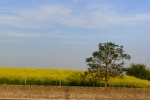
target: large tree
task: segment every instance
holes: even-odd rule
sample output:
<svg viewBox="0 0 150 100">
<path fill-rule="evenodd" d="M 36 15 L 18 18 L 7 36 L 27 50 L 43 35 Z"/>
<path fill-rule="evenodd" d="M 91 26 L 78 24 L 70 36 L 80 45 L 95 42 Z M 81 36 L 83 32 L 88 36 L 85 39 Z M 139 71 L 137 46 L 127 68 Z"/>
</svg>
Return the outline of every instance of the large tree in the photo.
<svg viewBox="0 0 150 100">
<path fill-rule="evenodd" d="M 88 63 L 87 65 L 89 66 L 88 70 L 86 74 L 90 74 L 93 80 L 93 81 L 97 79 L 98 80 L 100 79 L 104 79 L 105 85 L 105 87 L 107 87 L 107 83 L 109 78 L 111 77 L 115 77 L 121 74 L 123 70 L 124 60 L 125 59 L 130 60 L 131 56 L 125 53 L 124 54 L 123 47 L 124 46 L 115 45 L 117 44 L 110 42 L 106 42 L 108 43 L 100 43 L 99 46 L 99 50 L 94 52 L 93 51 L 92 57 L 86 58 L 86 62 Z"/>
</svg>

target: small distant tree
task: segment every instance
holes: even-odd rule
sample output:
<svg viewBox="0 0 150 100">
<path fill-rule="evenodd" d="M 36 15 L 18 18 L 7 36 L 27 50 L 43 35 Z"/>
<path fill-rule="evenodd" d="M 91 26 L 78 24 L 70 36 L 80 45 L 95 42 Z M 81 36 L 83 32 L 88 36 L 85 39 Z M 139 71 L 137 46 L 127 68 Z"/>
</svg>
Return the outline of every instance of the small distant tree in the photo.
<svg viewBox="0 0 150 100">
<path fill-rule="evenodd" d="M 123 48 L 123 46 L 115 45 L 117 44 L 110 42 L 106 42 L 108 43 L 100 43 L 99 46 L 99 50 L 94 52 L 93 51 L 92 57 L 86 58 L 86 62 L 88 63 L 87 65 L 89 66 L 88 71 L 87 70 L 86 75 L 89 75 L 93 82 L 94 83 L 95 83 L 100 80 L 103 79 L 104 79 L 105 85 L 105 87 L 107 87 L 107 83 L 109 78 L 112 77 L 116 77 L 122 73 L 123 71 L 123 67 L 124 63 L 123 59 L 131 60 L 130 59 L 130 55 L 124 53 Z"/>
<path fill-rule="evenodd" d="M 147 68 L 145 64 L 131 64 L 129 68 L 126 68 L 126 73 L 127 75 L 137 77 L 137 78 L 150 80 L 150 70 L 148 69 Z"/>
</svg>

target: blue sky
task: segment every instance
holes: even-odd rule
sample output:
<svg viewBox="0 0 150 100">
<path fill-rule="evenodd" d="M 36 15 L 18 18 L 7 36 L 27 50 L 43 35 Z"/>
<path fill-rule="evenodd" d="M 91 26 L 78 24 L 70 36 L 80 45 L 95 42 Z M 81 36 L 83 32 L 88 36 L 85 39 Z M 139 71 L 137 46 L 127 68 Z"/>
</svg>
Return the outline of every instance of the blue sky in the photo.
<svg viewBox="0 0 150 100">
<path fill-rule="evenodd" d="M 85 58 L 90 57 L 94 51 L 98 50 L 98 44 L 106 42 L 113 42 L 119 45 L 123 45 L 125 52 L 131 55 L 132 59 L 126 62 L 126 67 L 131 63 L 143 63 L 150 67 L 150 5 L 150 0 L 0 0 L 0 48 L 1 46 L 0 55 L 0 66 L 27 67 L 41 67 L 52 68 L 75 69 L 87 69 Z"/>
</svg>

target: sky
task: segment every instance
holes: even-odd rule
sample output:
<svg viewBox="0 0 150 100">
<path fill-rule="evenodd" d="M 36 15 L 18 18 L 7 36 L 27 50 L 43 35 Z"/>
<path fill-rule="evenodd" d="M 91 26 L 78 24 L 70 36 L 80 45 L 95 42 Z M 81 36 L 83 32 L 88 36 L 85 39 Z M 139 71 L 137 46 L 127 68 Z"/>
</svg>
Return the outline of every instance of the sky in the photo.
<svg viewBox="0 0 150 100">
<path fill-rule="evenodd" d="M 124 66 L 127 67 L 132 63 L 139 63 L 146 64 L 150 69 L 150 5 L 150 0 L 0 0 L 0 66 L 5 67 L 31 67 L 50 68 L 73 69 L 77 69 L 82 70 L 88 68 L 87 63 L 85 63 L 85 59 L 92 56 L 93 52 L 98 50 L 98 44 L 100 43 L 113 42 L 119 45 L 123 45 L 125 53 L 131 55 L 131 61 L 125 61 L 126 65 Z"/>
</svg>

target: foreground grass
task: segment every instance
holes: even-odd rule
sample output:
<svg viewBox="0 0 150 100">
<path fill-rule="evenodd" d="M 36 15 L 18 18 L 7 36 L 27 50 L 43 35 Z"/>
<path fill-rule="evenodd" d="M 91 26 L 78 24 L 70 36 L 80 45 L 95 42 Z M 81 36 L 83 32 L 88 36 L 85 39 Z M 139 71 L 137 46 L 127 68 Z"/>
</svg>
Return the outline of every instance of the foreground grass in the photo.
<svg viewBox="0 0 150 100">
<path fill-rule="evenodd" d="M 33 68 L 0 68 L 0 84 L 20 85 L 43 85 L 60 86 L 92 86 L 92 84 L 89 79 L 85 78 L 82 77 L 82 76 L 84 73 L 84 71 L 72 70 L 65 70 L 51 69 Z M 108 86 L 111 87 L 126 87 L 143 88 L 149 88 L 150 86 L 150 81 L 138 79 L 130 76 L 126 76 L 123 78 L 118 78 L 112 79 L 108 82 Z M 103 82 L 99 82 L 101 83 L 97 86 L 104 86 L 104 84 Z"/>
</svg>

